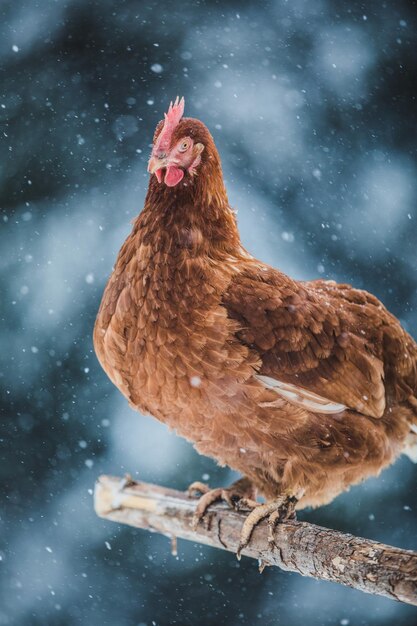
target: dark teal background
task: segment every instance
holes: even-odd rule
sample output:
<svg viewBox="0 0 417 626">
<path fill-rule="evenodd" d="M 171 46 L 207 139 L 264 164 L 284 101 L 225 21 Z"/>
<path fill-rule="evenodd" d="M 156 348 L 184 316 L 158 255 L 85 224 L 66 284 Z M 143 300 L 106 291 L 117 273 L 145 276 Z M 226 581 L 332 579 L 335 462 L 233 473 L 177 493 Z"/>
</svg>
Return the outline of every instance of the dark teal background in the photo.
<svg viewBox="0 0 417 626">
<path fill-rule="evenodd" d="M 327 277 L 373 291 L 417 338 L 416 121 L 416 38 L 415 1 L 299 0 L 269 2 L 91 1 L 3 0 L 0 5 L 0 352 L 1 418 L 0 625 L 163 626 L 167 625 L 294 626 L 409 626 L 417 622 L 416 609 L 333 585 L 269 569 L 259 576 L 255 562 L 180 541 L 178 557 L 171 557 L 168 539 L 98 520 L 93 513 L 91 490 L 99 473 L 124 474 L 183 489 L 194 479 L 225 485 L 233 478 L 157 422 L 133 413 L 98 365 L 91 345 L 92 328 L 104 285 L 133 218 L 141 210 L 148 179 L 146 165 L 154 127 L 175 95 L 186 96 L 186 115 L 200 118 L 210 127 L 220 151 L 231 204 L 237 209 L 243 243 L 254 254 L 298 278 Z M 319 510 L 301 512 L 301 518 L 407 548 L 417 549 L 417 467 L 404 457 L 390 469 Z"/>
</svg>

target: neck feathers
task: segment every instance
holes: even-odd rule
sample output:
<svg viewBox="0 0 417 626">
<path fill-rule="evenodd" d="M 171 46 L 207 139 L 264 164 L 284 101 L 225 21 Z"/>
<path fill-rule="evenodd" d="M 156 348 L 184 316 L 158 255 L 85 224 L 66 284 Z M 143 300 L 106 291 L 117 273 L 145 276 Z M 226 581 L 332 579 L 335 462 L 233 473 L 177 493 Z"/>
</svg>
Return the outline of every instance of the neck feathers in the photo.
<svg viewBox="0 0 417 626">
<path fill-rule="evenodd" d="M 235 215 L 229 204 L 223 180 L 220 162 L 217 153 L 208 153 L 204 166 L 196 176 L 187 179 L 176 187 L 170 188 L 162 183 L 158 183 L 155 176 L 151 176 L 144 209 L 135 222 L 134 231 L 144 243 L 150 244 L 159 251 L 172 252 L 174 248 L 195 255 L 205 254 L 215 259 L 224 255 L 237 254 L 241 248 Z"/>
</svg>

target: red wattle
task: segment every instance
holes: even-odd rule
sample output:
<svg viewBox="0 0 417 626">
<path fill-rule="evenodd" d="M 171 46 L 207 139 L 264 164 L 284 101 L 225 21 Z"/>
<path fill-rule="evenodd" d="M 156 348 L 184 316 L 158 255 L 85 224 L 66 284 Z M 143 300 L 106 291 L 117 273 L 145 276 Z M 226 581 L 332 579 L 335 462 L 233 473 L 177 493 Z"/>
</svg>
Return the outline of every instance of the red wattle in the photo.
<svg viewBox="0 0 417 626">
<path fill-rule="evenodd" d="M 167 186 L 172 187 L 176 185 L 181 181 L 184 176 L 184 171 L 178 167 L 172 166 L 168 166 L 166 170 L 164 181 Z"/>
</svg>

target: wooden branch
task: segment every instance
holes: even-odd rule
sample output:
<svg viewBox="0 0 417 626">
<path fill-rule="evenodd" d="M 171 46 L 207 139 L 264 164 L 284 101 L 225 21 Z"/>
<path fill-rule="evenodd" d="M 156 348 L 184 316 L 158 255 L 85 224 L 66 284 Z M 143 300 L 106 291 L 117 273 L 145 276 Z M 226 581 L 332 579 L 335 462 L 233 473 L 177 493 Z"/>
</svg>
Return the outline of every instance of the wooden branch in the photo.
<svg viewBox="0 0 417 626">
<path fill-rule="evenodd" d="M 274 546 L 269 545 L 267 522 L 262 522 L 256 527 L 249 545 L 241 554 L 257 559 L 262 564 L 277 566 L 284 570 L 349 586 L 368 593 L 380 595 L 417 606 L 417 552 L 397 548 L 300 521 L 289 521 L 277 525 L 274 537 Z M 196 505 L 196 500 L 181 492 L 145 483 L 136 483 L 123 479 L 102 475 L 95 485 L 95 511 L 102 518 L 163 534 L 172 537 L 174 544 L 177 537 L 235 552 L 237 548 L 245 513 L 233 511 L 224 504 L 211 506 L 204 520 L 194 532 L 190 524 Z"/>
</svg>

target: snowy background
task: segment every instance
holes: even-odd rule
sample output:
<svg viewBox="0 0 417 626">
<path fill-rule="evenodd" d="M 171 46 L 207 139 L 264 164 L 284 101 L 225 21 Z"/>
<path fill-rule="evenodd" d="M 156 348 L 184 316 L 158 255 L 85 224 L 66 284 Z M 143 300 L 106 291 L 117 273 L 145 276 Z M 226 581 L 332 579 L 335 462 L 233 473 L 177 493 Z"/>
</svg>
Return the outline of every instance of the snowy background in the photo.
<svg viewBox="0 0 417 626">
<path fill-rule="evenodd" d="M 132 412 L 100 368 L 92 350 L 91 332 L 104 285 L 133 217 L 141 210 L 147 185 L 146 163 L 153 131 L 171 99 L 184 94 L 187 115 L 201 118 L 211 128 L 221 154 L 231 204 L 237 208 L 243 242 L 254 254 L 298 278 L 329 277 L 373 291 L 417 337 L 416 124 L 416 26 L 412 1 L 300 0 L 265 2 L 207 1 L 3 0 L 0 4 L 0 223 L 1 305 L 0 346 L 1 422 L 0 625 L 178 626 L 237 625 L 381 626 L 417 624 L 417 610 L 335 585 L 269 569 L 260 577 L 254 561 L 179 541 L 179 556 L 171 557 L 168 539 L 99 520 L 93 513 L 91 493 L 95 478 L 103 472 L 121 475 L 127 471 L 146 480 L 180 488 L 197 479 L 226 484 L 232 477 L 154 421 Z M 404 457 L 378 479 L 368 481 L 320 510 L 302 512 L 301 518 L 400 546 L 417 549 L 417 467 Z"/>
</svg>

